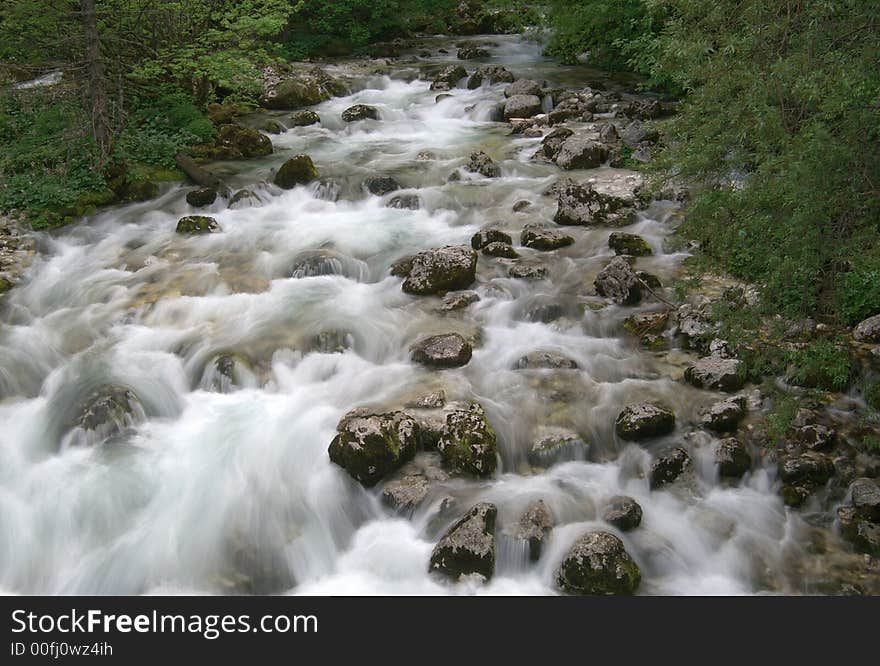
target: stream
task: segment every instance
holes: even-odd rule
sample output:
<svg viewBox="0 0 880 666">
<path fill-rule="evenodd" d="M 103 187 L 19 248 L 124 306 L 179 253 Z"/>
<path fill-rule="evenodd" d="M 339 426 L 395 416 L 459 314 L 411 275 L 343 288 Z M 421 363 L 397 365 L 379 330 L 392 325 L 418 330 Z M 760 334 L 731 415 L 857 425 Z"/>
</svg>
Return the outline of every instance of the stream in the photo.
<svg viewBox="0 0 880 666">
<path fill-rule="evenodd" d="M 393 64 L 388 74 L 360 75 L 357 92 L 314 106 L 322 123 L 272 135 L 272 156 L 216 166 L 231 185 L 252 189 L 251 203 L 229 207 L 223 198 L 198 212 L 184 201 L 191 185 L 165 185 L 159 199 L 107 209 L 53 234 L 39 234 L 41 253 L 5 301 L 0 336 L 0 591 L 27 594 L 217 594 L 242 592 L 312 594 L 558 594 L 554 574 L 572 543 L 584 532 L 600 528 L 617 534 L 641 569 L 640 595 L 806 593 L 804 521 L 779 499 L 775 465 L 758 460 L 740 481 L 721 480 L 712 457 L 713 436 L 695 426 L 699 411 L 724 395 L 691 387 L 680 379 L 693 354 L 683 350 L 651 351 L 623 333 L 622 321 L 635 311 L 664 310 L 662 301 L 646 298 L 638 308 L 615 305 L 596 295 L 592 280 L 611 258 L 608 227 L 565 227 L 575 244 L 547 253 L 519 246 L 519 234 L 528 222 L 554 223 L 555 199 L 543 193 L 561 177 L 610 181 L 634 177 L 631 171 L 607 168 L 562 172 L 555 164 L 531 160 L 542 138 L 511 135 L 509 124 L 491 120 L 507 84 L 455 89 L 439 102 L 419 68 L 457 62 L 435 38 Z M 365 489 L 327 457 L 340 418 L 354 408 L 396 409 L 440 389 L 448 401 L 479 402 L 498 435 L 499 470 L 486 480 L 439 472 L 419 507 L 404 516 L 382 502 L 382 484 Z M 538 562 L 530 562 L 516 545 L 499 538 L 495 574 L 489 581 L 452 583 L 427 573 L 432 549 L 447 528 L 478 501 L 497 505 L 499 534 L 540 498 L 556 521 Z M 474 289 L 480 300 L 457 312 L 440 311 L 440 297 L 407 295 L 388 268 L 401 257 L 443 245 L 469 245 L 472 235 L 491 224 L 512 235 L 520 260 L 479 256 Z M 555 86 L 627 86 L 582 66 L 563 67 L 542 56 L 540 44 L 518 36 L 490 36 L 490 55 L 476 64 L 502 64 L 519 77 L 544 80 Z M 85 442 L 69 425 L 86 395 L 106 384 L 123 386 L 136 395 L 144 412 L 123 431 L 101 442 Z M 668 288 L 680 275 L 686 254 L 664 243 L 681 218 L 677 203 L 655 200 L 622 230 L 645 237 L 654 253 L 637 261 Z M 625 405 L 644 400 L 660 401 L 676 413 L 676 431 L 645 443 L 624 442 L 615 435 L 614 420 Z M 412 362 L 409 347 L 427 335 L 452 332 L 475 342 L 471 361 L 462 367 L 436 370 Z M 553 429 L 576 433 L 584 442 L 580 456 L 544 469 L 528 462 L 531 443 Z M 675 445 L 689 449 L 695 467 L 691 479 L 652 491 L 647 476 L 652 456 Z M 273 172 L 293 154 L 310 154 L 322 180 L 286 191 L 271 184 Z M 615 494 L 633 497 L 644 511 L 641 527 L 624 534 L 602 522 L 602 508 Z M 533 351 L 556 352 L 576 362 L 577 369 L 517 369 L 517 360 Z M 197 212 L 215 217 L 223 232 L 190 237 L 174 233 L 179 217 Z M 466 172 L 448 180 L 476 149 L 490 154 L 502 169 L 497 179 Z M 395 177 L 404 189 L 381 196 L 365 194 L 359 183 L 376 174 Z M 544 279 L 515 279 L 507 274 L 512 262 L 539 263 L 549 271 Z M 344 123 L 341 111 L 360 102 L 377 107 L 381 119 Z M 391 197 L 417 194 L 419 210 L 389 208 Z M 218 359 L 233 359 L 234 373 L 219 372 Z M 418 453 L 416 463 L 433 466 L 430 454 Z M 511 209 L 521 199 L 531 204 L 519 213 Z"/>
</svg>

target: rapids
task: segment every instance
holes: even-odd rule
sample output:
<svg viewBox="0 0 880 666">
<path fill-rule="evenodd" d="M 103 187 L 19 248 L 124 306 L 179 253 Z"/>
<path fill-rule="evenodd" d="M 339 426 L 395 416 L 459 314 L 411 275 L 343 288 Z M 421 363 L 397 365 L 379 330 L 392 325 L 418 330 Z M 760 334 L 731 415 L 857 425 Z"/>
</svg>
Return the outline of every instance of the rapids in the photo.
<svg viewBox="0 0 880 666">
<path fill-rule="evenodd" d="M 587 529 L 611 529 L 601 521 L 601 505 L 615 494 L 629 494 L 644 507 L 642 527 L 621 537 L 642 571 L 642 594 L 735 594 L 807 592 L 798 573 L 804 522 L 781 504 L 774 468 L 758 466 L 739 483 L 721 483 L 712 463 L 710 437 L 696 430 L 686 438 L 698 471 L 692 485 L 651 491 L 645 476 L 651 454 L 681 440 L 700 408 L 719 397 L 681 382 L 686 352 L 649 352 L 621 335 L 621 322 L 634 309 L 608 305 L 593 295 L 592 279 L 614 254 L 606 245 L 611 229 L 567 227 L 576 244 L 549 254 L 517 247 L 524 259 L 543 260 L 550 271 L 547 280 L 512 280 L 504 260 L 479 256 L 476 303 L 460 313 L 437 313 L 438 298 L 407 296 L 388 267 L 400 257 L 445 244 L 465 244 L 485 224 L 497 223 L 516 238 L 526 222 L 552 222 L 554 201 L 541 194 L 562 175 L 555 165 L 529 161 L 541 139 L 510 136 L 507 124 L 490 121 L 505 85 L 456 90 L 438 102 L 417 68 L 455 60 L 436 51 L 443 41 L 420 44 L 432 57 L 402 59 L 388 75 L 361 76 L 357 92 L 315 106 L 323 123 L 272 136 L 275 154 L 256 160 L 218 165 L 230 183 L 253 190 L 254 204 L 229 208 L 222 198 L 204 211 L 218 220 L 223 233 L 187 238 L 174 233 L 177 218 L 193 212 L 183 199 L 189 185 L 166 186 L 158 199 L 109 209 L 39 240 L 42 251 L 22 284 L 6 296 L 0 345 L 0 590 L 28 594 L 106 594 L 274 592 L 313 594 L 555 594 L 554 571 L 571 543 Z M 328 460 L 327 449 L 341 415 L 362 404 L 393 407 L 442 387 L 450 399 L 480 401 L 499 434 L 500 466 L 492 480 L 451 479 L 410 517 L 397 516 L 380 502 L 381 485 L 366 490 Z M 478 500 L 497 503 L 500 526 L 514 522 L 529 503 L 541 497 L 557 517 L 549 545 L 534 566 L 517 547 L 500 541 L 496 574 L 487 585 L 450 584 L 427 575 L 430 549 L 457 516 L 437 513 L 441 495 L 455 498 L 461 513 Z M 141 399 L 146 419 L 101 446 L 75 446 L 63 425 L 86 393 L 107 382 L 127 387 Z M 494 37 L 489 62 L 556 85 L 625 86 L 584 67 L 561 67 L 542 57 L 540 45 L 523 37 Z M 686 254 L 663 249 L 680 216 L 675 203 L 655 202 L 626 230 L 647 238 L 655 254 L 638 262 L 668 285 L 675 281 Z M 618 442 L 612 424 L 622 406 L 648 397 L 662 400 L 678 414 L 677 432 L 645 445 Z M 436 372 L 410 361 L 408 347 L 423 335 L 455 331 L 480 338 L 469 365 Z M 546 425 L 576 429 L 589 443 L 588 458 L 535 471 L 525 459 L 537 431 Z M 323 182 L 283 192 L 271 183 L 271 171 L 298 152 L 312 155 Z M 574 371 L 513 370 L 517 358 L 537 349 L 564 353 L 580 366 Z M 495 157 L 503 174 L 494 180 L 467 173 L 452 183 L 447 178 L 478 148 Z M 359 183 L 371 175 L 394 175 L 406 189 L 381 197 L 364 194 Z M 211 363 L 220 353 L 245 357 L 233 391 Z M 382 120 L 342 123 L 341 110 L 356 103 L 376 105 Z M 383 205 L 400 193 L 418 194 L 420 210 L 398 210 Z M 533 312 L 546 303 L 560 304 L 564 316 L 544 324 Z M 603 168 L 564 175 L 615 178 L 627 173 Z M 322 333 L 344 350 L 314 344 Z M 510 210 L 522 198 L 533 203 L 523 214 Z M 660 309 L 661 303 L 648 300 L 641 309 Z"/>
</svg>

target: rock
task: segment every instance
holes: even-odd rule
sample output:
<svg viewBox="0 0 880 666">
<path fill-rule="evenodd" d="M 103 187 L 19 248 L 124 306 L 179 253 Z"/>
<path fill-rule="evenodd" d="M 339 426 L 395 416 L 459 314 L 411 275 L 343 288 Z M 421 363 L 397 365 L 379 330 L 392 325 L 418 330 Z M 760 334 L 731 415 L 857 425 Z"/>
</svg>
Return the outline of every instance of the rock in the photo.
<svg viewBox="0 0 880 666">
<path fill-rule="evenodd" d="M 555 230 L 548 228 L 541 224 L 531 223 L 525 226 L 521 234 L 520 242 L 526 247 L 538 250 L 547 251 L 553 250 L 574 244 L 574 238 Z"/>
<path fill-rule="evenodd" d="M 317 113 L 311 110 L 303 110 L 291 115 L 290 120 L 292 126 L 297 127 L 310 126 L 320 122 L 320 118 Z"/>
<path fill-rule="evenodd" d="M 700 359 L 686 369 L 684 375 L 685 380 L 695 387 L 728 392 L 733 392 L 742 388 L 745 382 L 739 371 L 741 363 L 738 359 L 725 358 L 718 356 L 708 356 Z"/>
<path fill-rule="evenodd" d="M 354 122 L 368 119 L 379 120 L 379 113 L 377 108 L 369 105 L 361 104 L 357 104 L 344 110 L 341 115 L 343 121 L 348 122 Z"/>
<path fill-rule="evenodd" d="M 531 206 L 531 202 L 527 200 L 520 200 L 515 202 L 512 208 L 513 212 L 520 212 L 527 209 Z"/>
<path fill-rule="evenodd" d="M 649 402 L 641 402 L 626 406 L 619 414 L 615 422 L 615 429 L 618 436 L 625 440 L 636 441 L 666 435 L 672 432 L 675 427 L 675 413 L 657 404 Z"/>
<path fill-rule="evenodd" d="M 557 586 L 564 592 L 569 594 L 588 595 L 627 595 L 635 592 L 641 580 L 641 574 L 638 566 L 627 552 L 622 541 L 611 533 L 598 531 L 585 534 L 573 545 L 561 563 L 556 575 Z"/>
<path fill-rule="evenodd" d="M 668 314 L 665 312 L 645 312 L 632 314 L 624 320 L 623 325 L 624 330 L 636 336 L 642 336 L 649 333 L 656 333 L 664 330 L 668 320 Z"/>
<path fill-rule="evenodd" d="M 186 196 L 186 200 L 188 204 L 194 207 L 203 207 L 211 205 L 216 199 L 218 194 L 216 189 L 208 187 L 209 188 L 199 188 L 188 192 Z"/>
<path fill-rule="evenodd" d="M 630 118 L 644 120 L 649 120 L 658 118 L 662 113 L 662 108 L 660 102 L 654 99 L 645 99 L 643 100 L 636 100 L 631 103 L 626 111 L 626 115 Z"/>
<path fill-rule="evenodd" d="M 447 294 L 443 299 L 438 309 L 443 312 L 449 312 L 463 309 L 480 300 L 479 295 L 473 291 L 462 291 Z"/>
<path fill-rule="evenodd" d="M 483 247 L 482 252 L 484 255 L 489 256 L 514 259 L 520 256 L 510 244 L 498 242 L 493 242 Z"/>
<path fill-rule="evenodd" d="M 859 518 L 854 507 L 850 506 L 843 506 L 837 509 L 837 513 L 842 535 L 851 542 L 856 550 L 876 557 L 880 556 L 880 525 Z"/>
<path fill-rule="evenodd" d="M 470 360 L 472 355 L 472 346 L 460 335 L 455 333 L 431 336 L 421 340 L 411 347 L 411 357 L 416 362 L 428 366 L 445 368 L 465 366 Z"/>
<path fill-rule="evenodd" d="M 469 161 L 464 168 L 467 171 L 480 174 L 489 178 L 497 177 L 501 175 L 500 167 L 483 151 L 476 151 L 470 155 Z"/>
<path fill-rule="evenodd" d="M 822 454 L 814 452 L 806 452 L 802 454 L 785 457 L 780 460 L 778 465 L 780 477 L 785 484 L 807 484 L 813 486 L 823 485 L 834 474 L 834 467 L 830 458 Z"/>
<path fill-rule="evenodd" d="M 530 561 L 535 562 L 539 560 L 546 540 L 555 523 L 554 515 L 544 501 L 539 499 L 527 507 L 517 524 L 508 534 L 515 540 L 527 542 Z"/>
<path fill-rule="evenodd" d="M 489 57 L 489 51 L 483 48 L 472 46 L 460 48 L 457 53 L 457 58 L 463 60 L 469 60 L 479 58 L 484 58 Z"/>
<path fill-rule="evenodd" d="M 875 480 L 867 478 L 859 478 L 852 483 L 849 490 L 853 507 L 855 508 L 857 517 L 861 519 L 877 523 L 880 523 L 880 489 Z"/>
<path fill-rule="evenodd" d="M 273 152 L 272 142 L 267 136 L 255 129 L 234 124 L 220 126 L 217 143 L 227 150 L 226 157 L 234 159 L 246 159 L 268 155 Z"/>
<path fill-rule="evenodd" d="M 505 82 L 514 82 L 514 75 L 501 65 L 490 65 L 478 68 L 472 76 L 467 80 L 467 89 L 475 89 L 481 86 L 484 81 L 488 81 L 489 84 L 495 84 Z"/>
<path fill-rule="evenodd" d="M 601 193 L 589 184 L 580 185 L 571 180 L 562 182 L 557 188 L 557 211 L 553 219 L 559 225 L 580 226 L 607 224 L 617 225 L 628 223 L 632 216 L 632 211 L 621 198 Z"/>
<path fill-rule="evenodd" d="M 497 465 L 496 454 L 497 441 L 495 432 L 490 425 L 481 406 L 472 402 L 467 409 L 456 409 L 447 415 L 446 422 L 438 442 L 437 447 L 446 463 L 454 468 L 467 473 L 483 477 L 494 473 Z"/>
<path fill-rule="evenodd" d="M 471 247 L 477 251 L 492 243 L 500 243 L 512 245 L 512 237 L 508 234 L 500 230 L 493 228 L 483 228 L 471 237 Z"/>
<path fill-rule="evenodd" d="M 534 351 L 525 355 L 518 360 L 515 365 L 515 369 L 577 369 L 578 365 L 575 361 L 559 353 L 546 351 Z"/>
<path fill-rule="evenodd" d="M 678 308 L 676 315 L 678 325 L 678 332 L 684 339 L 688 347 L 693 348 L 702 349 L 709 336 L 713 334 L 717 327 L 711 322 L 708 319 L 704 313 L 690 304 L 686 303 Z"/>
<path fill-rule="evenodd" d="M 298 72 L 280 83 L 261 99 L 261 105 L 269 109 L 294 109 L 314 105 L 327 100 L 334 94 L 343 92 L 341 84 L 317 68 L 309 71 Z"/>
<path fill-rule="evenodd" d="M 715 460 L 719 467 L 719 473 L 721 477 L 725 477 L 740 478 L 751 469 L 752 459 L 745 446 L 735 438 L 725 438 L 716 444 L 715 451 Z"/>
<path fill-rule="evenodd" d="M 534 466 L 548 468 L 555 464 L 576 460 L 585 460 L 588 452 L 588 445 L 578 433 L 571 431 L 559 429 L 555 429 L 538 437 L 531 447 L 527 455 L 528 462 Z"/>
<path fill-rule="evenodd" d="M 555 161 L 559 167 L 566 170 L 598 168 L 607 156 L 607 149 L 601 144 L 592 140 L 573 136 L 564 141 L 556 154 Z"/>
<path fill-rule="evenodd" d="M 615 126 L 610 123 L 603 123 L 599 130 L 599 141 L 606 144 L 613 144 L 619 140 L 619 135 Z"/>
<path fill-rule="evenodd" d="M 508 276 L 512 278 L 521 279 L 543 279 L 548 276 L 548 271 L 546 267 L 538 265 L 518 264 L 511 267 L 508 271 Z"/>
<path fill-rule="evenodd" d="M 624 532 L 634 529 L 640 525 L 643 513 L 641 507 L 633 498 L 626 496 L 614 496 L 609 501 L 602 514 L 603 520 Z"/>
<path fill-rule="evenodd" d="M 666 454 L 660 457 L 654 461 L 651 467 L 651 474 L 650 479 L 652 488 L 657 488 L 675 481 L 690 465 L 690 457 L 686 450 L 680 447 L 676 447 Z"/>
<path fill-rule="evenodd" d="M 273 134 L 281 134 L 286 131 L 286 127 L 276 119 L 271 119 L 271 118 L 264 121 L 259 129 L 268 133 Z"/>
<path fill-rule="evenodd" d="M 221 231 L 221 227 L 213 217 L 197 215 L 181 217 L 176 227 L 176 232 L 180 234 L 195 235 L 210 233 L 216 233 Z"/>
<path fill-rule="evenodd" d="M 647 241 L 639 235 L 618 232 L 614 232 L 609 235 L 608 245 L 617 255 L 644 256 L 650 256 L 653 252 L 651 247 Z"/>
<path fill-rule="evenodd" d="M 716 432 L 730 432 L 736 430 L 738 424 L 746 414 L 746 400 L 744 396 L 735 396 L 717 402 L 702 411 L 700 417 L 703 426 Z"/>
<path fill-rule="evenodd" d="M 447 90 L 456 86 L 459 81 L 467 76 L 467 71 L 460 65 L 454 64 L 446 67 L 436 76 L 430 87 L 431 90 Z"/>
<path fill-rule="evenodd" d="M 421 475 L 408 475 L 398 479 L 391 480 L 383 486 L 382 501 L 395 510 L 404 513 L 410 513 L 422 503 L 427 496 L 429 488 L 429 483 L 427 478 Z"/>
<path fill-rule="evenodd" d="M 532 95 L 514 95 L 505 101 L 503 112 L 503 116 L 506 121 L 512 118 L 530 118 L 542 111 L 542 104 L 539 97 Z"/>
<path fill-rule="evenodd" d="M 551 161 L 555 159 L 561 148 L 568 139 L 573 136 L 574 132 L 567 128 L 563 127 L 559 127 L 554 129 L 544 137 L 540 148 L 535 155 L 536 158 L 542 158 Z"/>
<path fill-rule="evenodd" d="M 476 274 L 477 252 L 465 246 L 447 246 L 421 252 L 412 258 L 410 268 L 402 287 L 404 292 L 419 295 L 426 295 L 468 288 L 474 281 Z"/>
<path fill-rule="evenodd" d="M 438 409 L 443 408 L 446 404 L 446 394 L 443 388 L 424 395 L 423 395 L 408 405 L 408 406 L 420 409 Z"/>
<path fill-rule="evenodd" d="M 414 194 L 401 194 L 403 195 L 398 195 L 389 200 L 385 207 L 396 209 L 411 210 L 420 210 L 421 204 L 419 196 Z"/>
<path fill-rule="evenodd" d="M 633 120 L 623 131 L 621 138 L 622 142 L 628 147 L 635 149 L 643 142 L 654 142 L 659 138 L 659 134 L 656 130 L 649 128 L 639 120 Z"/>
<path fill-rule="evenodd" d="M 308 155 L 301 154 L 288 159 L 279 169 L 274 178 L 274 183 L 283 189 L 291 189 L 298 185 L 307 184 L 317 179 L 319 176 L 318 172 L 311 159 Z"/>
<path fill-rule="evenodd" d="M 623 257 L 616 257 L 598 273 L 594 283 L 597 293 L 601 296 L 609 298 L 619 305 L 635 305 L 641 300 L 641 288 L 639 280 L 628 262 Z"/>
<path fill-rule="evenodd" d="M 394 262 L 390 268 L 390 275 L 397 277 L 407 277 L 411 271 L 415 256 L 406 256 Z"/>
<path fill-rule="evenodd" d="M 811 450 L 824 450 L 832 447 L 836 438 L 836 434 L 835 430 L 826 426 L 818 424 L 810 424 L 792 428 L 789 437 L 792 442 L 805 447 Z"/>
<path fill-rule="evenodd" d="M 455 580 L 462 576 L 477 574 L 488 580 L 493 576 L 495 564 L 495 541 L 494 534 L 497 511 L 495 505 L 488 503 L 479 503 L 470 509 L 468 513 L 451 527 L 440 540 L 433 550 L 430 560 L 429 571 L 436 572 Z"/>
<path fill-rule="evenodd" d="M 445 99 L 449 99 L 453 97 L 453 95 L 449 93 L 440 93 L 442 94 L 438 94 L 435 98 L 435 104 L 439 103 L 440 102 Z"/>
<path fill-rule="evenodd" d="M 542 97 L 542 86 L 537 81 L 526 79 L 517 79 L 506 88 L 504 92 L 505 97 L 510 98 L 520 95 Z"/>
<path fill-rule="evenodd" d="M 146 418 L 144 410 L 138 397 L 128 388 L 116 385 L 104 385 L 92 392 L 85 400 L 76 419 L 76 426 L 93 435 L 88 441 L 93 441 L 106 438 L 119 433 Z"/>
<path fill-rule="evenodd" d="M 229 200 L 229 208 L 234 209 L 243 208 L 259 204 L 260 202 L 259 198 L 249 189 L 245 188 L 234 193 Z"/>
<path fill-rule="evenodd" d="M 395 470 L 414 457 L 420 436 L 419 425 L 413 418 L 402 412 L 348 416 L 342 420 L 337 428 L 339 432 L 331 443 L 328 452 L 331 461 L 342 467 L 354 478 L 367 487 L 375 485 L 382 477 Z"/>
<path fill-rule="evenodd" d="M 809 496 L 810 492 L 809 488 L 803 486 L 786 484 L 781 487 L 779 493 L 785 505 L 791 507 L 798 507 L 802 505 Z"/>
<path fill-rule="evenodd" d="M 365 189 L 373 195 L 382 196 L 401 188 L 400 183 L 392 177 L 388 176 L 373 176 L 364 180 L 363 185 Z"/>
<path fill-rule="evenodd" d="M 853 329 L 853 337 L 857 342 L 872 343 L 880 343 L 880 313 L 862 321 Z"/>
</svg>

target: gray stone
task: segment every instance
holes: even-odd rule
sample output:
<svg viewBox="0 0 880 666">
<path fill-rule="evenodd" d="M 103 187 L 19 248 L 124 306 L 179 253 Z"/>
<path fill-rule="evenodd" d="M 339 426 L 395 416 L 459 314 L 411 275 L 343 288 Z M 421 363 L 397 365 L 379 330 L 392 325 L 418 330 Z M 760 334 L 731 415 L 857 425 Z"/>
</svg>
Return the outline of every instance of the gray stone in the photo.
<svg viewBox="0 0 880 666">
<path fill-rule="evenodd" d="M 412 359 L 421 364 L 433 367 L 447 368 L 465 366 L 470 360 L 472 355 L 472 346 L 460 335 L 455 333 L 430 336 L 416 343 L 411 349 Z"/>
<path fill-rule="evenodd" d="M 675 414 L 664 407 L 650 402 L 641 402 L 626 406 L 619 414 L 615 422 L 615 429 L 618 436 L 625 440 L 636 441 L 666 435 L 672 432 L 675 427 Z"/>
<path fill-rule="evenodd" d="M 635 305 L 641 300 L 641 286 L 640 281 L 627 260 L 621 257 L 616 257 L 598 273 L 594 283 L 597 293 L 601 296 L 609 298 L 619 305 Z"/>
<path fill-rule="evenodd" d="M 700 359 L 685 370 L 684 377 L 687 382 L 698 388 L 731 392 L 741 389 L 745 382 L 739 371 L 741 363 L 738 359 L 725 358 L 718 356 L 708 356 Z"/>
<path fill-rule="evenodd" d="M 640 525 L 643 513 L 641 507 L 633 498 L 626 496 L 614 496 L 609 501 L 602 514 L 603 520 L 624 532 L 634 529 Z"/>
<path fill-rule="evenodd" d="M 402 287 L 405 292 L 418 295 L 425 295 L 468 288 L 474 281 L 476 276 L 477 253 L 467 246 L 447 246 L 421 252 L 412 258 L 407 275 Z"/>
<path fill-rule="evenodd" d="M 497 511 L 495 505 L 488 503 L 480 503 L 471 508 L 469 512 L 449 529 L 433 549 L 430 560 L 429 571 L 439 573 L 456 581 L 462 576 L 477 574 L 488 580 L 493 576 L 495 565 L 495 541 L 494 534 Z"/>
<path fill-rule="evenodd" d="M 559 567 L 556 576 L 557 585 L 564 593 L 584 595 L 628 595 L 636 591 L 641 579 L 640 569 L 627 552 L 622 541 L 613 534 L 606 532 L 591 532 L 581 537 L 571 548 Z"/>
</svg>

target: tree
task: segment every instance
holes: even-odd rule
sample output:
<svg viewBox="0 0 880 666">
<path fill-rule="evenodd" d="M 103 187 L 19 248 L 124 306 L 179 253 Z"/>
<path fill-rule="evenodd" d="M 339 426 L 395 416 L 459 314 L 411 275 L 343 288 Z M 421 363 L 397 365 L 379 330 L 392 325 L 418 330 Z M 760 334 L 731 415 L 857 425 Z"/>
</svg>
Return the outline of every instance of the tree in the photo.
<svg viewBox="0 0 880 666">
<path fill-rule="evenodd" d="M 86 50 L 86 66 L 88 74 L 88 92 L 90 100 L 90 116 L 94 138 L 104 161 L 110 154 L 113 146 L 112 137 L 108 116 L 108 107 L 103 56 L 101 50 L 101 43 L 97 25 L 94 0 L 82 0 L 81 7 L 83 31 Z"/>
</svg>

